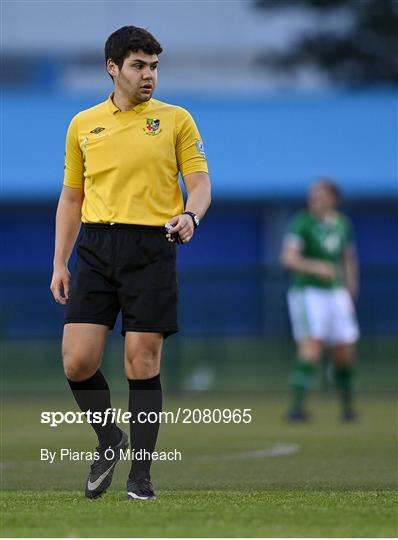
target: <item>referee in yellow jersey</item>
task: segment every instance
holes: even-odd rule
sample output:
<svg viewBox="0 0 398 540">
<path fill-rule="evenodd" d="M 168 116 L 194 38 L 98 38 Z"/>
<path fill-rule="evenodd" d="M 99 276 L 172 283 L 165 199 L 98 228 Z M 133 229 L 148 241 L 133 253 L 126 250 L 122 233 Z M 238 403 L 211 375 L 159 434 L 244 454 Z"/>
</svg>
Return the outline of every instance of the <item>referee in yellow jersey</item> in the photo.
<svg viewBox="0 0 398 540">
<path fill-rule="evenodd" d="M 66 306 L 62 349 L 65 374 L 77 402 L 98 436 L 97 454 L 87 479 L 85 493 L 90 499 L 99 496 L 110 486 L 115 465 L 128 447 L 128 437 L 116 424 L 108 420 L 111 403 L 108 384 L 100 370 L 101 359 L 108 331 L 113 329 L 119 310 L 122 314 L 122 332 L 125 339 L 124 367 L 129 386 L 129 400 L 131 449 L 141 458 L 133 460 L 127 483 L 128 498 L 146 500 L 156 498 L 150 476 L 151 456 L 156 445 L 159 423 L 153 421 L 162 406 L 160 363 L 163 340 L 177 331 L 176 243 L 189 243 L 210 204 L 210 184 L 203 143 L 192 116 L 183 108 L 156 100 L 152 96 L 157 84 L 157 71 L 161 45 L 147 30 L 133 26 L 125 26 L 114 32 L 107 40 L 105 46 L 106 68 L 114 83 L 114 90 L 106 101 L 79 113 L 72 119 L 67 133 L 64 183 L 57 210 L 54 267 L 51 288 L 55 301 Z M 72 277 L 68 269 L 68 262 L 82 223 L 83 231 L 77 249 L 77 262 Z M 178 180 L 180 172 L 187 191 L 186 207 Z M 145 422 L 149 412 L 151 422 Z"/>
</svg>

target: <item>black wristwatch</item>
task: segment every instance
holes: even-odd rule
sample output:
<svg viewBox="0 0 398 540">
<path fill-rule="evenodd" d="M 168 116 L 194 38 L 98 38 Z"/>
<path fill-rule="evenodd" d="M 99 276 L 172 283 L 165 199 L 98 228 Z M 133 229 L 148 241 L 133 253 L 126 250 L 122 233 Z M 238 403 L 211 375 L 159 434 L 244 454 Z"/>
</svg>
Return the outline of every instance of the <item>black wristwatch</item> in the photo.
<svg viewBox="0 0 398 540">
<path fill-rule="evenodd" d="M 184 211 L 184 214 L 190 215 L 193 221 L 194 227 L 195 230 L 199 225 L 200 221 L 198 216 L 194 213 L 189 211 Z"/>
</svg>

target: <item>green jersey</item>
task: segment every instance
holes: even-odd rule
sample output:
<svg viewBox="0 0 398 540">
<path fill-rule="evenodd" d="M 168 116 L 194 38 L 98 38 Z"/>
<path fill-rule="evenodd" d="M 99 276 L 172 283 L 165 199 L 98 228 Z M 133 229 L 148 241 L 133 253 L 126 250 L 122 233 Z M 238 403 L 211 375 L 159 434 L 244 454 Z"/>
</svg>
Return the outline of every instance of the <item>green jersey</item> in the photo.
<svg viewBox="0 0 398 540">
<path fill-rule="evenodd" d="M 349 219 L 343 215 L 336 212 L 324 219 L 318 219 L 308 211 L 301 211 L 292 219 L 284 241 L 297 243 L 301 250 L 301 254 L 305 257 L 329 262 L 335 265 L 337 269 L 337 277 L 332 281 L 307 273 L 303 273 L 292 271 L 291 281 L 293 286 L 298 287 L 311 286 L 325 288 L 333 288 L 343 285 L 342 259 L 345 249 L 349 246 L 353 244 L 352 229 Z"/>
</svg>

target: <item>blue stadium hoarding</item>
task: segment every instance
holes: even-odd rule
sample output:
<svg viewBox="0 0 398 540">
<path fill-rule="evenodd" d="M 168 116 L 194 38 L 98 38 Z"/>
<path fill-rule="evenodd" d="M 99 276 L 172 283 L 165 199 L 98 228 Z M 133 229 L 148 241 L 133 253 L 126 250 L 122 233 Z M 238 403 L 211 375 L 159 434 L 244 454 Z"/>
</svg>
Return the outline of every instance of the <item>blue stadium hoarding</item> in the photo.
<svg viewBox="0 0 398 540">
<path fill-rule="evenodd" d="M 182 105 L 189 109 L 195 118 L 204 139 L 213 183 L 214 199 L 242 199 L 302 197 L 310 180 L 322 173 L 335 177 L 349 197 L 370 198 L 398 197 L 397 180 L 397 92 L 382 92 L 335 93 L 321 96 L 271 97 L 214 99 L 156 95 L 160 99 Z M 64 138 L 68 124 L 74 114 L 103 100 L 107 96 L 8 92 L 3 92 L 3 151 L 2 198 L 6 200 L 39 200 L 56 198 L 61 188 L 63 173 Z"/>
</svg>

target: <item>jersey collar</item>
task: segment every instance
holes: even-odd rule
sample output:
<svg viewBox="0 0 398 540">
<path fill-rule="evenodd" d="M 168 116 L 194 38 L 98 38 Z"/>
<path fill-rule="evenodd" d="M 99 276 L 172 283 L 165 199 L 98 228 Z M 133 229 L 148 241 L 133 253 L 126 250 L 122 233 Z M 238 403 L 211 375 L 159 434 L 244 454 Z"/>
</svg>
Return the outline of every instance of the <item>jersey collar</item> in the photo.
<svg viewBox="0 0 398 540">
<path fill-rule="evenodd" d="M 113 100 L 114 92 L 112 92 L 109 96 L 107 101 L 108 109 L 112 115 L 122 111 L 114 104 Z M 151 99 L 145 102 L 141 103 L 137 105 L 130 111 L 125 111 L 128 112 L 134 112 L 138 113 L 142 111 L 148 107 L 150 103 L 152 98 Z"/>
</svg>

